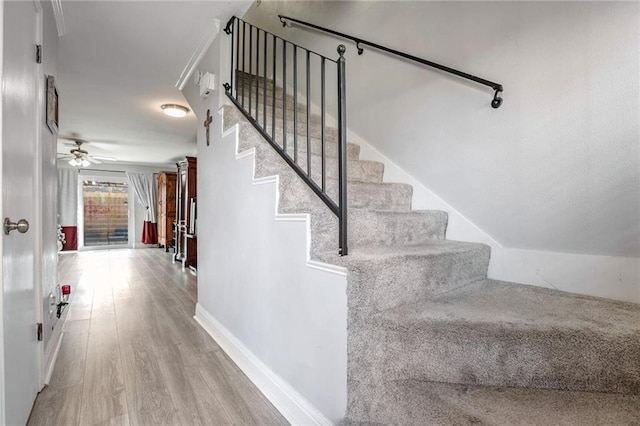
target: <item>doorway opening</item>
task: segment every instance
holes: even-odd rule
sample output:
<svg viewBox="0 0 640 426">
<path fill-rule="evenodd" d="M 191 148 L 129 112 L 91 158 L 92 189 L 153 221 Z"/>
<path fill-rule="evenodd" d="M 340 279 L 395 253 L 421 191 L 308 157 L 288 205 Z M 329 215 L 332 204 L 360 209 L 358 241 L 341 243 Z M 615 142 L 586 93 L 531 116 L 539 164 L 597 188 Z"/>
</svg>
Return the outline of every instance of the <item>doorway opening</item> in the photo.
<svg viewBox="0 0 640 426">
<path fill-rule="evenodd" d="M 129 242 L 129 205 L 129 190 L 127 182 L 117 182 L 90 180 L 83 180 L 82 185 L 83 215 L 83 247 L 97 247 L 126 246 Z"/>
</svg>

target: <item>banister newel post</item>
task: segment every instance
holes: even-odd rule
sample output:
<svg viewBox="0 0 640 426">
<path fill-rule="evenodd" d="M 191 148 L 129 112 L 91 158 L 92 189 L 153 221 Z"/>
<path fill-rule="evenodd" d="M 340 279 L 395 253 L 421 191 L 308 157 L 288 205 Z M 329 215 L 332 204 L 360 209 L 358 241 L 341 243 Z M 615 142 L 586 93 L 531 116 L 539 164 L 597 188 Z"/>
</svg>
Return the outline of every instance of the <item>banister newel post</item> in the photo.
<svg viewBox="0 0 640 426">
<path fill-rule="evenodd" d="M 337 49 L 339 56 L 337 61 L 338 103 L 338 145 L 339 183 L 339 192 L 338 196 L 339 200 L 339 245 L 340 255 L 344 256 L 348 254 L 347 238 L 347 217 L 348 213 L 347 200 L 347 163 L 346 110 L 346 68 L 344 54 L 346 51 L 345 45 L 340 44 Z"/>
</svg>

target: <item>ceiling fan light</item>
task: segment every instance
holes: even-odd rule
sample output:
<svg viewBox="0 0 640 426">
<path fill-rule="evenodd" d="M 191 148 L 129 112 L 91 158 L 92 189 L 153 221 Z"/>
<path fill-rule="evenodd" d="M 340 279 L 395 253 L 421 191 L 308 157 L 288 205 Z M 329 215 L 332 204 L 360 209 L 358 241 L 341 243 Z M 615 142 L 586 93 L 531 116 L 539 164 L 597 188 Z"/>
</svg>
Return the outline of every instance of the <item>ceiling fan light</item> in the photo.
<svg viewBox="0 0 640 426">
<path fill-rule="evenodd" d="M 181 105 L 175 104 L 162 104 L 161 107 L 165 114 L 172 117 L 185 117 L 189 111 L 189 109 L 188 108 Z"/>
<path fill-rule="evenodd" d="M 68 164 L 75 167 L 79 165 L 81 163 L 75 158 L 71 158 L 73 159 L 69 160 Z"/>
<path fill-rule="evenodd" d="M 88 160 L 84 159 L 82 159 L 80 163 L 80 166 L 83 167 L 87 167 L 91 165 L 91 164 Z"/>
</svg>

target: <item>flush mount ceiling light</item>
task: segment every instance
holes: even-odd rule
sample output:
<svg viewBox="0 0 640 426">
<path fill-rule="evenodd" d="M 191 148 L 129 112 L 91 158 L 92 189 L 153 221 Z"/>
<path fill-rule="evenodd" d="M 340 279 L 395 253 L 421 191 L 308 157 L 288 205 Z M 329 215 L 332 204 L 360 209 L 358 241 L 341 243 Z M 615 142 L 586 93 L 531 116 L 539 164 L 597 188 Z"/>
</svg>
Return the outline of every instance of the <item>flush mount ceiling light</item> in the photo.
<svg viewBox="0 0 640 426">
<path fill-rule="evenodd" d="M 161 107 L 165 114 L 172 117 L 185 117 L 189 110 L 188 108 L 181 105 L 175 104 L 162 104 Z"/>
</svg>

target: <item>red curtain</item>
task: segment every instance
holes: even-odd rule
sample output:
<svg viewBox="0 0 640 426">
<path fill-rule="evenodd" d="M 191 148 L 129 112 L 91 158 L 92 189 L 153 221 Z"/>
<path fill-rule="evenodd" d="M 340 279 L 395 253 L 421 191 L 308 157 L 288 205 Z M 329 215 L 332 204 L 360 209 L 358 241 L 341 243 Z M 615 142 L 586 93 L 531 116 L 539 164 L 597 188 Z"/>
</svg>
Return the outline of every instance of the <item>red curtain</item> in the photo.
<svg viewBox="0 0 640 426">
<path fill-rule="evenodd" d="M 65 236 L 65 242 L 63 246 L 63 251 L 77 250 L 78 246 L 77 235 L 77 226 L 62 226 L 62 231 Z"/>
<path fill-rule="evenodd" d="M 143 226 L 142 243 L 147 244 L 157 244 L 158 242 L 157 231 L 157 227 L 156 223 L 153 223 L 149 221 L 144 221 Z"/>
</svg>

